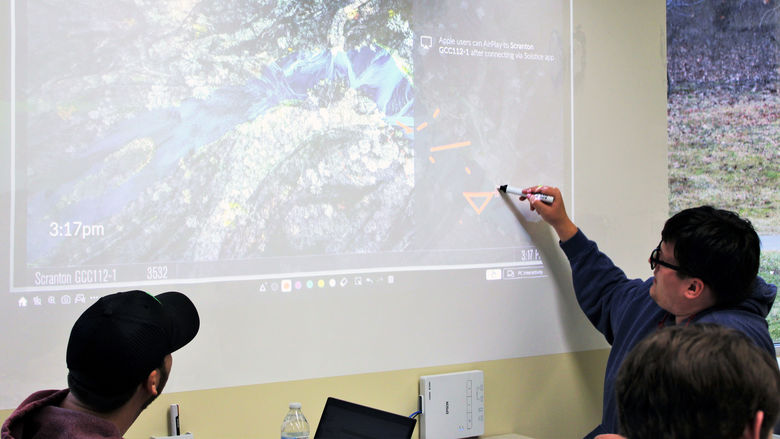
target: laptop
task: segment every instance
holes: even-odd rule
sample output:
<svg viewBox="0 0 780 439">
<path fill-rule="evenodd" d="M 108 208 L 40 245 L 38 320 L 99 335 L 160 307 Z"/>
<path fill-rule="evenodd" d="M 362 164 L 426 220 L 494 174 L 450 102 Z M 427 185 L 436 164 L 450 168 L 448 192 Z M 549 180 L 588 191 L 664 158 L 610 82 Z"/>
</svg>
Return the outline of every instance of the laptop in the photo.
<svg viewBox="0 0 780 439">
<path fill-rule="evenodd" d="M 331 397 L 328 397 L 313 439 L 410 439 L 416 424 L 416 419 L 349 402 Z"/>
</svg>

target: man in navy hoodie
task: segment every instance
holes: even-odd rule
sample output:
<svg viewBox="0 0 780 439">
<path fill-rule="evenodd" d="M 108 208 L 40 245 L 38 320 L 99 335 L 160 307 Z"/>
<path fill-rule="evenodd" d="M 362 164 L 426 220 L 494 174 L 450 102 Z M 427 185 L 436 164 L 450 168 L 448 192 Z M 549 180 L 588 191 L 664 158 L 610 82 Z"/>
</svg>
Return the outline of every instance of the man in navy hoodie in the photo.
<svg viewBox="0 0 780 439">
<path fill-rule="evenodd" d="M 710 322 L 737 329 L 746 335 L 761 348 L 774 355 L 774 344 L 769 334 L 766 319 L 776 296 L 776 286 L 768 284 L 757 276 L 760 252 L 760 241 L 750 222 L 731 212 L 706 206 L 683 210 L 666 221 L 659 245 L 650 252 L 649 263 L 654 276 L 646 280 L 628 278 L 571 220 L 566 213 L 560 189 L 544 186 L 524 189 L 522 199 L 528 199 L 531 207 L 557 232 L 561 247 L 570 262 L 576 298 L 587 317 L 612 346 L 605 371 L 602 422 L 585 437 L 592 438 L 604 433 L 618 433 L 618 414 L 615 399 L 615 379 L 623 359 L 634 346 L 649 334 L 665 326 L 690 324 L 694 322 Z M 555 200 L 549 205 L 534 197 L 534 193 L 550 194 Z"/>
</svg>

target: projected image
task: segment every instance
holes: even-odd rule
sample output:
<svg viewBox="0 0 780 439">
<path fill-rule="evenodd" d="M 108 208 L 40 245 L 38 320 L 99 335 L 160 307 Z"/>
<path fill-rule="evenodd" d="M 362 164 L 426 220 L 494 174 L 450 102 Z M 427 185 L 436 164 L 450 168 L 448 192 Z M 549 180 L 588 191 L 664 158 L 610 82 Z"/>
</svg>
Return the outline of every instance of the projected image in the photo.
<svg viewBox="0 0 780 439">
<path fill-rule="evenodd" d="M 532 184 L 542 181 L 565 186 L 565 80 L 560 11 L 550 7 L 545 18 L 485 13 L 483 4 L 455 7 L 444 1 L 412 6 L 412 1 L 286 2 L 203 0 L 135 0 L 98 8 L 88 1 L 15 2 L 17 35 L 15 133 L 17 187 L 25 190 L 16 203 L 14 287 L 41 287 L 350 269 L 486 263 L 515 260 L 533 245 L 495 190 L 497 184 Z"/>
</svg>

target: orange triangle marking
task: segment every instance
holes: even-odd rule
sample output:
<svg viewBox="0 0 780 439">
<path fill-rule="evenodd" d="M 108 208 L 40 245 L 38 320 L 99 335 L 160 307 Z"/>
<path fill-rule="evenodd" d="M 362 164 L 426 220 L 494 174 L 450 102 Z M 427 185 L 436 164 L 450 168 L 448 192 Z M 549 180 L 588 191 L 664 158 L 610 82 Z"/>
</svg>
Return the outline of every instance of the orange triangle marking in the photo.
<svg viewBox="0 0 780 439">
<path fill-rule="evenodd" d="M 475 211 L 479 214 L 481 213 L 495 194 L 494 192 L 463 192 L 464 196 Z M 485 199 L 481 206 L 477 207 L 472 198 L 479 198 L 484 197 Z"/>
</svg>

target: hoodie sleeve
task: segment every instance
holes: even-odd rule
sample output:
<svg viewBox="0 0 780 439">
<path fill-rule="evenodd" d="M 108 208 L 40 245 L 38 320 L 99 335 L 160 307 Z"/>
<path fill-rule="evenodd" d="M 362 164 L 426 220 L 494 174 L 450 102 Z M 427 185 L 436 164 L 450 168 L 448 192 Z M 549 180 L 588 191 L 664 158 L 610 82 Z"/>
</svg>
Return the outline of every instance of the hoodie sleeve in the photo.
<svg viewBox="0 0 780 439">
<path fill-rule="evenodd" d="M 575 294 L 581 308 L 591 322 L 605 337 L 611 345 L 614 339 L 613 329 L 619 325 L 618 321 L 626 304 L 642 287 L 645 282 L 638 279 L 631 280 L 626 277 L 625 273 L 612 262 L 610 258 L 600 251 L 595 242 L 588 239 L 580 229 L 575 236 L 560 244 L 570 263 Z"/>
</svg>

